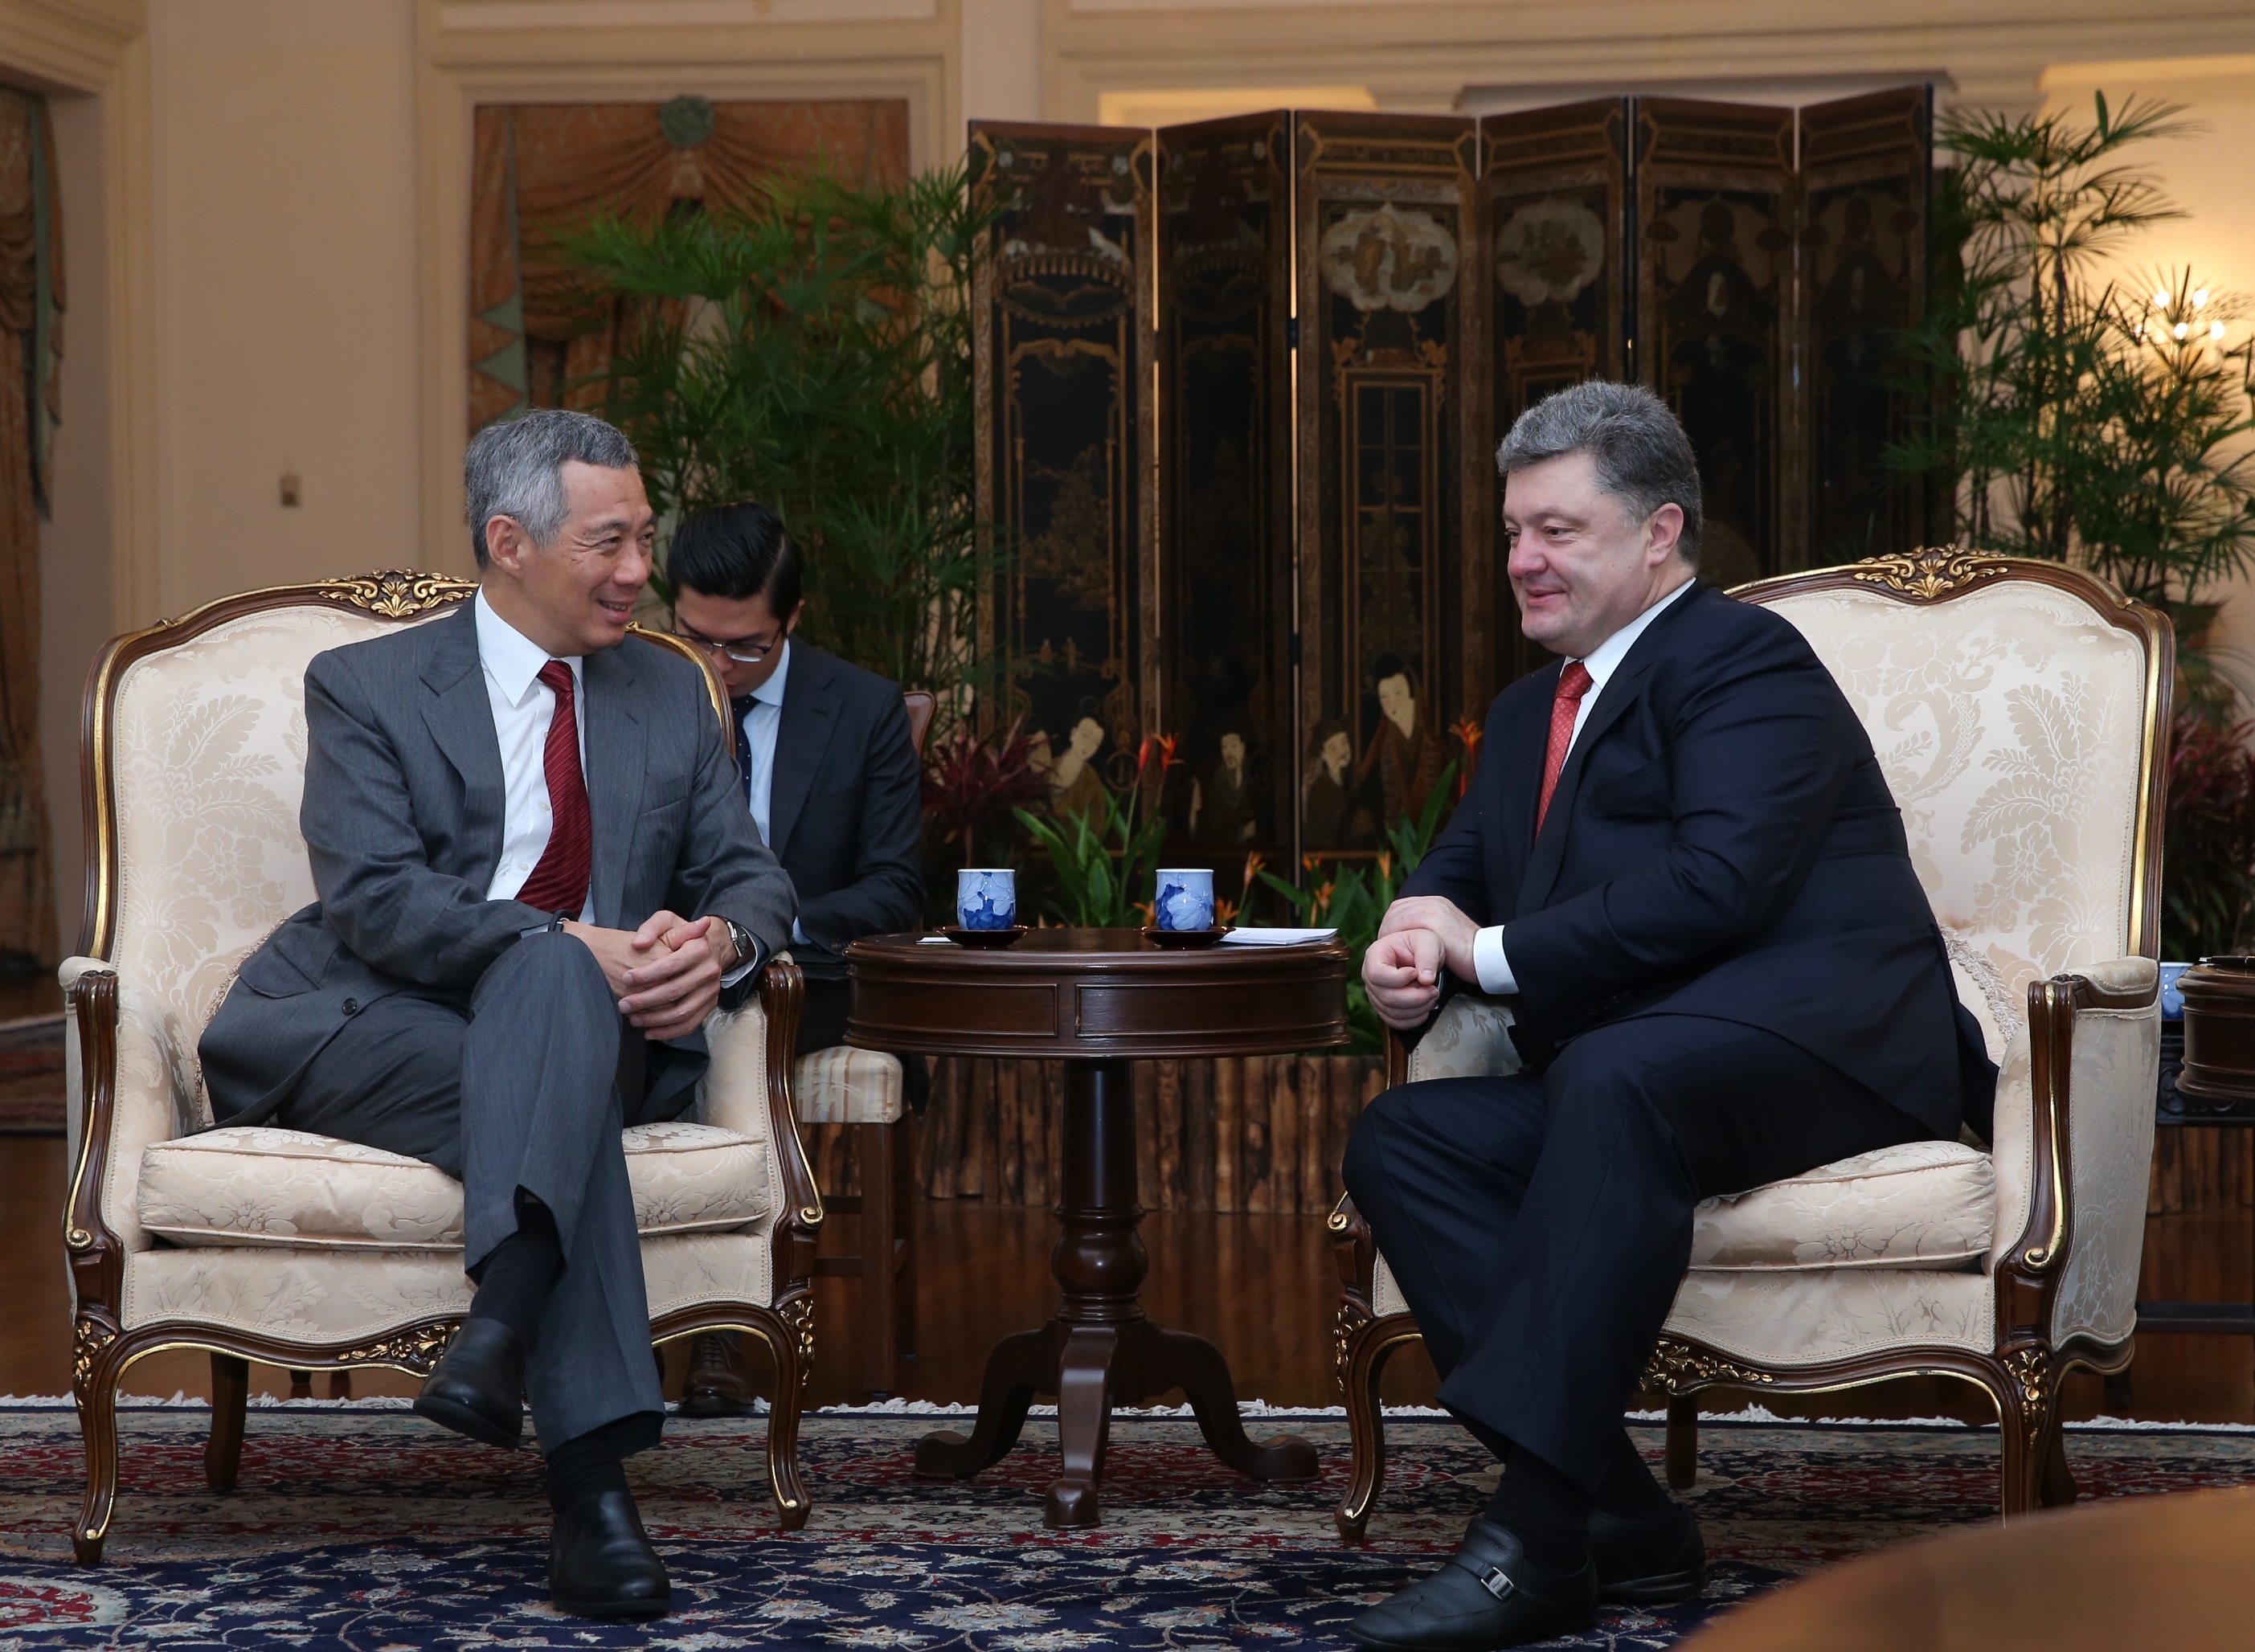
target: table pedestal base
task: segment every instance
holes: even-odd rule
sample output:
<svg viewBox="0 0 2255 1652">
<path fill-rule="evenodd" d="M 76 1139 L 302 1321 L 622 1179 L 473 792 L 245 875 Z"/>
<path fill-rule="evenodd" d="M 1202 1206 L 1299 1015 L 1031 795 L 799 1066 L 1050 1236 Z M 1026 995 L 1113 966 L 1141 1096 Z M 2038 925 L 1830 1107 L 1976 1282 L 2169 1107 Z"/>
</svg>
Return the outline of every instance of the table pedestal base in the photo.
<svg viewBox="0 0 2255 1652">
<path fill-rule="evenodd" d="M 915 1466 L 919 1479 L 968 1479 L 993 1465 L 1016 1445 L 1029 1407 L 1040 1393 L 1057 1395 L 1062 1472 L 1047 1493 L 1044 1523 L 1053 1528 L 1095 1526 L 1100 1522 L 1099 1496 L 1112 1405 L 1136 1403 L 1178 1388 L 1186 1395 L 1208 1445 L 1227 1465 L 1255 1479 L 1311 1480 L 1318 1470 L 1316 1449 L 1304 1438 L 1282 1435 L 1256 1445 L 1244 1432 L 1226 1361 L 1203 1337 L 1158 1327 L 1143 1316 L 1138 1294 L 1149 1264 L 1137 1229 L 1134 1109 L 1129 1069 L 1123 1061 L 1082 1061 L 1069 1066 L 1064 1124 L 1064 1197 L 1057 1212 L 1063 1231 L 1051 1261 L 1064 1298 L 1058 1315 L 1040 1328 L 1006 1338 L 990 1355 L 973 1433 L 935 1432 L 919 1441 Z"/>
</svg>

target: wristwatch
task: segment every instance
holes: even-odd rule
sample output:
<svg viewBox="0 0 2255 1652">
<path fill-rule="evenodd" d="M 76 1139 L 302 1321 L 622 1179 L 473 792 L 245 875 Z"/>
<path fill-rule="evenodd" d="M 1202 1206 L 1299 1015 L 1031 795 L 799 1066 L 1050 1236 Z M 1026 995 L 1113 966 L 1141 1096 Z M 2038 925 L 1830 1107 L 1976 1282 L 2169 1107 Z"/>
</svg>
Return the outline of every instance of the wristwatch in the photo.
<svg viewBox="0 0 2255 1652">
<path fill-rule="evenodd" d="M 757 946 L 751 934 L 741 925 L 733 919 L 723 917 L 722 921 L 729 932 L 736 953 L 733 967 L 740 967 L 755 961 L 757 956 Z"/>
</svg>

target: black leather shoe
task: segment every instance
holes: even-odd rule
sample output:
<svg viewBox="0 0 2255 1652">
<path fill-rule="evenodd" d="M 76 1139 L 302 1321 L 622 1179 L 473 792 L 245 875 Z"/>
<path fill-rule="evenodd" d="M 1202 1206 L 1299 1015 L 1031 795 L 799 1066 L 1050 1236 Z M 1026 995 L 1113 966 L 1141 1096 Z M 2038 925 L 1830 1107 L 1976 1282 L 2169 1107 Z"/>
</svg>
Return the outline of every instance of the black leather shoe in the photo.
<svg viewBox="0 0 2255 1652">
<path fill-rule="evenodd" d="M 1589 1627 L 1595 1620 L 1598 1589 L 1595 1570 L 1586 1557 L 1574 1573 L 1556 1572 L 1530 1560 L 1518 1535 L 1483 1518 L 1473 1520 L 1458 1552 L 1437 1572 L 1364 1613 L 1349 1625 L 1348 1634 L 1359 1645 L 1388 1652 L 1480 1652 L 1553 1638 Z"/>
<path fill-rule="evenodd" d="M 664 1564 L 649 1542 L 631 1494 L 614 1488 L 582 1497 L 556 1518 L 549 1584 L 552 1603 L 561 1611 L 578 1616 L 612 1619 L 649 1619 L 664 1615 L 670 1608 L 670 1581 Z"/>
<path fill-rule="evenodd" d="M 753 1409 L 754 1395 L 742 1351 L 741 1332 L 706 1332 L 692 1338 L 691 1360 L 684 1382 L 681 1413 L 690 1417 L 731 1417 L 747 1414 Z"/>
<path fill-rule="evenodd" d="M 1589 1545 L 1599 1586 L 1599 1599 L 1607 1603 L 1643 1606 L 1663 1605 L 1693 1598 L 1703 1591 L 1705 1579 L 1704 1543 L 1698 1524 L 1689 1510 L 1678 1505 L 1669 1514 L 1649 1521 L 1630 1522 L 1593 1509 L 1589 1521 Z"/>
<path fill-rule="evenodd" d="M 495 1319 L 466 1319 L 424 1385 L 412 1408 L 418 1414 L 478 1441 L 505 1449 L 516 1448 L 522 1437 L 525 1350 L 518 1333 Z"/>
</svg>

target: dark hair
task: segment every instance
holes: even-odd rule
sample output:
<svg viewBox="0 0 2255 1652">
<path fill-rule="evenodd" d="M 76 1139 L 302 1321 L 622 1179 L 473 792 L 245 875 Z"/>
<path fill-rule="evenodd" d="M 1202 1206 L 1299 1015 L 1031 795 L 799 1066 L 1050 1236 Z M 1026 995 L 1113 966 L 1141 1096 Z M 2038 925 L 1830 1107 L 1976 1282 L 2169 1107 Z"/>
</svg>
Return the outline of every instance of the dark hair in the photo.
<svg viewBox="0 0 2255 1652">
<path fill-rule="evenodd" d="M 538 547 L 552 545 L 570 514 L 560 475 L 561 467 L 571 460 L 615 470 L 639 467 L 632 443 L 619 430 L 590 414 L 558 409 L 537 409 L 485 425 L 470 439 L 465 456 L 466 513 L 477 566 L 488 565 L 487 525 L 496 516 L 516 520 Z"/>
<path fill-rule="evenodd" d="M 788 620 L 801 606 L 803 573 L 800 552 L 776 514 L 764 504 L 745 502 L 704 511 L 683 520 L 672 536 L 666 559 L 666 577 L 677 589 L 685 587 L 710 597 L 741 601 L 763 593 L 776 621 Z"/>
<path fill-rule="evenodd" d="M 1675 553 L 1688 566 L 1697 567 L 1704 525 L 1700 482 L 1694 450 L 1675 414 L 1654 393 L 1640 386 L 1592 379 L 1556 392 L 1522 412 L 1499 448 L 1497 464 L 1501 475 L 1576 451 L 1591 454 L 1600 489 L 1621 502 L 1637 521 L 1645 520 L 1663 503 L 1676 503 L 1684 517 Z"/>
</svg>

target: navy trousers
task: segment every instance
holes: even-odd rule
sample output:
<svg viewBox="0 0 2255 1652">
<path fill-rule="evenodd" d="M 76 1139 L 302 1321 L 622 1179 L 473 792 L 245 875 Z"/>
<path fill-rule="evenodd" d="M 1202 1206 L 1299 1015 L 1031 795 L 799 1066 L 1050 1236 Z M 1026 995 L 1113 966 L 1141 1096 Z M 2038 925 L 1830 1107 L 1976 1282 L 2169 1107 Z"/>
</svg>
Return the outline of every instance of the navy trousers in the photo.
<svg viewBox="0 0 2255 1652">
<path fill-rule="evenodd" d="M 1689 1263 L 1694 1207 L 1704 1198 L 1743 1191 L 1859 1153 L 1929 1136 L 1932 1132 L 1854 1081 L 1775 1035 L 1723 1020 L 1657 1014 L 1600 1027 L 1573 1040 L 1541 1074 L 1432 1080 L 1391 1088 L 1364 1110 L 1346 1149 L 1345 1179 L 1413 1311 L 1441 1380 L 1439 1400 L 1499 1453 L 1506 1441 L 1534 1452 L 1595 1494 L 1631 1398 Z"/>
<path fill-rule="evenodd" d="M 566 1258 L 528 1350 L 527 1388 L 543 1451 L 625 1417 L 639 1418 L 629 1451 L 657 1443 L 664 1408 L 651 1354 L 646 1290 L 621 1132 L 626 1123 L 644 1121 L 650 1058 L 671 1055 L 623 1023 L 595 956 L 574 937 L 544 933 L 517 942 L 485 972 L 467 1002 L 446 995 L 402 992 L 376 1001 L 346 1023 L 277 1112 L 276 1122 L 425 1159 L 464 1183 L 467 1267 L 473 1270 L 516 1227 L 516 1193 L 521 1187 L 550 1208 Z"/>
</svg>

